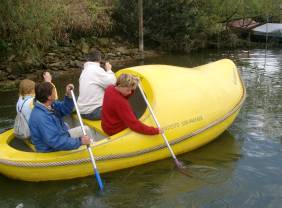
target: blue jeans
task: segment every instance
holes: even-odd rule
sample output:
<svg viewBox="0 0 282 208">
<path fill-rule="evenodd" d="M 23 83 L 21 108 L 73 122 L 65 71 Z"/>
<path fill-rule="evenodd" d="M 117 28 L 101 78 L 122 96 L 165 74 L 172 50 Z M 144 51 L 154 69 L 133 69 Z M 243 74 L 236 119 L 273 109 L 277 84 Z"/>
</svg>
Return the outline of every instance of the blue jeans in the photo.
<svg viewBox="0 0 282 208">
<path fill-rule="evenodd" d="M 81 117 L 84 118 L 91 120 L 100 120 L 101 118 L 101 116 L 102 106 L 101 106 L 97 108 L 92 112 L 88 114 L 81 114 Z"/>
</svg>

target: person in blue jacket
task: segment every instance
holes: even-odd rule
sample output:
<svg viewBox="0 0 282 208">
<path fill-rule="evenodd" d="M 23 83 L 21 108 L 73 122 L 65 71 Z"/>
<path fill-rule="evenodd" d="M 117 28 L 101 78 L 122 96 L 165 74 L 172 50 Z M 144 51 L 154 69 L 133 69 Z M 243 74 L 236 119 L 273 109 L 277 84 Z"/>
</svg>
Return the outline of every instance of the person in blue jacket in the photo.
<svg viewBox="0 0 282 208">
<path fill-rule="evenodd" d="M 73 109 L 74 105 L 73 101 L 71 97 L 71 90 L 75 87 L 71 84 L 66 85 L 66 95 L 63 101 L 55 101 L 55 92 L 54 87 L 51 83 L 47 82 L 43 82 L 35 85 L 35 100 L 34 107 L 30 116 L 29 124 L 31 135 L 31 139 L 35 147 L 38 152 L 50 152 L 64 150 L 70 150 L 79 148 L 81 145 L 85 145 L 90 144 L 90 136 L 84 136 L 81 131 L 80 136 L 71 136 L 70 131 L 62 118 L 65 116 L 70 115 Z"/>
</svg>

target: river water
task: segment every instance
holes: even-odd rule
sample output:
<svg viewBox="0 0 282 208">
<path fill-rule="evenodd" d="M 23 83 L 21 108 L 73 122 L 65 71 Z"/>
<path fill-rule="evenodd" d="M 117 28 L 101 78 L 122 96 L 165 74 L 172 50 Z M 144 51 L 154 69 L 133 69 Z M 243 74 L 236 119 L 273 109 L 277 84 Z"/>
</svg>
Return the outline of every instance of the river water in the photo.
<svg viewBox="0 0 282 208">
<path fill-rule="evenodd" d="M 228 52 L 218 51 L 207 51 L 190 55 L 172 55 L 149 59 L 141 63 L 136 62 L 135 65 L 157 63 L 191 67 L 200 65 L 223 58 L 229 58 L 233 60 L 240 71 L 247 89 L 247 97 L 243 107 L 238 117 L 230 128 L 226 131 L 213 142 L 192 152 L 177 157 L 187 164 L 190 177 L 185 176 L 176 170 L 172 160 L 168 159 L 120 171 L 101 175 L 105 185 L 105 190 L 102 194 L 98 189 L 96 181 L 94 176 L 72 180 L 64 181 L 35 183 L 12 180 L 0 175 L 0 208 L 16 207 L 20 208 L 25 207 L 29 208 L 38 207 L 92 207 L 173 207 L 212 208 L 233 207 L 276 208 L 281 207 L 282 201 L 282 89 L 282 50 L 270 50 L 266 51 L 259 49 L 248 51 L 241 50 Z M 17 100 L 17 91 L 0 93 L 0 132 L 12 127 L 15 114 L 15 104 Z M 71 82 L 77 83 L 79 72 L 53 78 L 60 94 L 62 94 L 66 83 Z"/>
</svg>

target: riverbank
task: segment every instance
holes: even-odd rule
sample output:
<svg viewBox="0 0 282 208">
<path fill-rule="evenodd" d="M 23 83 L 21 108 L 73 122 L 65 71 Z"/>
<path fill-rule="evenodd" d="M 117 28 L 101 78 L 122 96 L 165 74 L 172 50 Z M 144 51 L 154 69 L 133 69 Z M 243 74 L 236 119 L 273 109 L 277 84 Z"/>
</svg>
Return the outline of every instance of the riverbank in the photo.
<svg viewBox="0 0 282 208">
<path fill-rule="evenodd" d="M 160 55 L 155 51 L 149 50 L 145 50 L 142 58 L 141 55 L 138 48 L 117 38 L 116 39 L 110 38 L 101 38 L 96 40 L 88 39 L 82 39 L 76 42 L 66 44 L 62 46 L 50 49 L 42 56 L 42 60 L 33 60 L 32 57 L 28 57 L 24 60 L 17 60 L 17 56 L 12 55 L 4 62 L 0 64 L 0 91 L 7 91 L 16 89 L 20 81 L 21 80 L 26 78 L 38 81 L 42 71 L 49 71 L 54 75 L 58 76 L 75 71 L 81 70 L 86 59 L 87 54 L 93 49 L 97 49 L 101 51 L 103 55 L 103 59 L 110 62 L 115 70 L 117 66 L 123 65 L 137 60 L 143 58 L 154 57 Z"/>
</svg>

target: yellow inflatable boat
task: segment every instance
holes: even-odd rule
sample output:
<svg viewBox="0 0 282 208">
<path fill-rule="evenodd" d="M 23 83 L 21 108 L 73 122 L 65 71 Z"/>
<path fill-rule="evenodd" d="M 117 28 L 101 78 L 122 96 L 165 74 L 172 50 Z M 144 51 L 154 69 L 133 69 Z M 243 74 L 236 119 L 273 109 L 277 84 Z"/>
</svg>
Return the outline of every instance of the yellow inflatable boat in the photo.
<svg viewBox="0 0 282 208">
<path fill-rule="evenodd" d="M 213 63 L 193 68 L 187 68 L 164 65 L 148 65 L 133 67 L 121 70 L 116 74 L 125 73 L 134 74 L 140 78 L 144 91 L 173 150 L 176 155 L 188 152 L 206 144 L 214 139 L 230 126 L 236 117 L 245 99 L 245 88 L 234 63 L 230 60 L 225 59 Z M 49 153 L 38 153 L 33 151 L 21 150 L 13 145 L 14 138 L 13 129 L 0 134 L 0 173 L 11 178 L 28 181 L 41 181 L 69 179 L 93 175 L 93 170 L 89 155 L 85 146 L 75 150 Z M 108 172 L 131 167 L 170 157 L 170 154 L 161 135 L 149 136 L 139 134 L 127 129 L 110 137 L 104 135 L 99 122 L 84 120 L 85 124 L 97 130 L 102 135 L 101 139 L 90 146 L 95 157 L 100 174 Z M 149 125 L 155 126 L 154 121 L 147 108 L 139 120 Z"/>
</svg>

